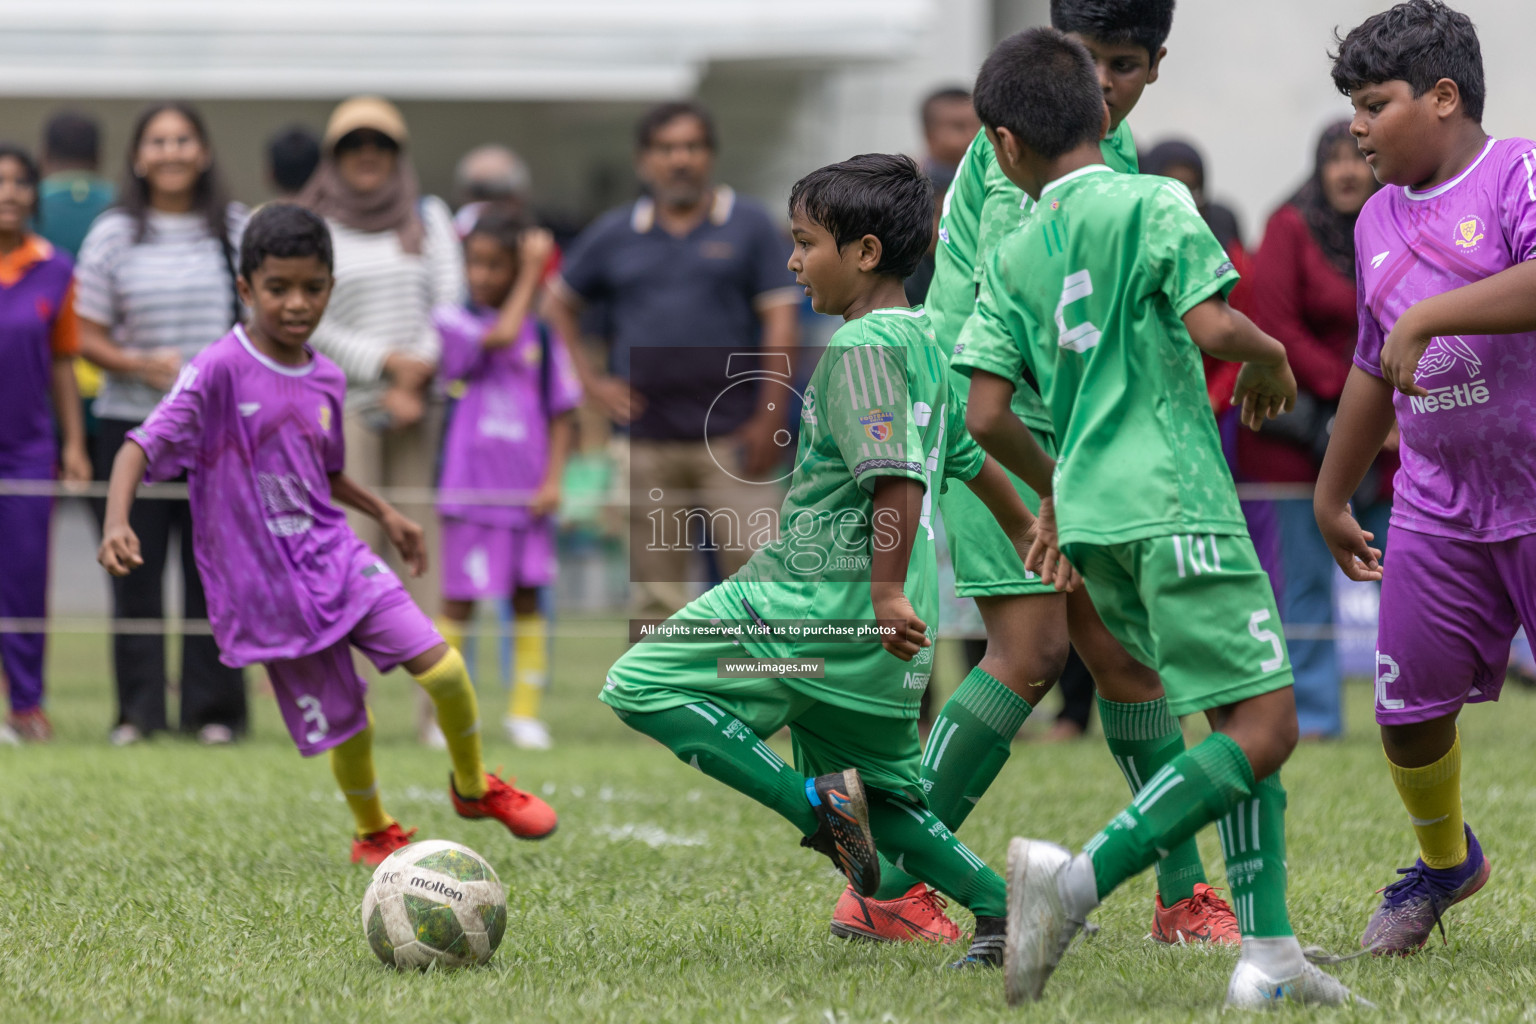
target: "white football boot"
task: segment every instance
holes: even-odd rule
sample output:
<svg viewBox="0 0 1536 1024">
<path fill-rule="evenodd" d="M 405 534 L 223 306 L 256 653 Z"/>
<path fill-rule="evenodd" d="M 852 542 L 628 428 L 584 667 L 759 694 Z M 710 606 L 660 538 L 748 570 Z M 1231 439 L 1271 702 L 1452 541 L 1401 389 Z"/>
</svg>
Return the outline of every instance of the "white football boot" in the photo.
<svg viewBox="0 0 1536 1024">
<path fill-rule="evenodd" d="M 1226 1002 L 1227 1006 L 1245 1010 L 1261 1010 L 1278 1008 L 1284 1002 L 1306 1005 L 1337 1006 L 1351 1003 L 1373 1009 L 1375 1005 L 1352 993 L 1346 986 L 1311 963 L 1306 964 L 1300 974 L 1287 978 L 1272 978 L 1257 964 L 1240 959 L 1230 979 Z"/>
<path fill-rule="evenodd" d="M 1074 937 L 1084 926 L 1084 920 L 1071 918 L 1063 902 L 1058 879 L 1073 857 L 1065 848 L 1049 842 L 1015 838 L 1009 844 L 1006 869 L 1008 901 L 1004 971 L 1005 991 L 1009 1006 L 1039 999 L 1047 981 Z"/>
</svg>

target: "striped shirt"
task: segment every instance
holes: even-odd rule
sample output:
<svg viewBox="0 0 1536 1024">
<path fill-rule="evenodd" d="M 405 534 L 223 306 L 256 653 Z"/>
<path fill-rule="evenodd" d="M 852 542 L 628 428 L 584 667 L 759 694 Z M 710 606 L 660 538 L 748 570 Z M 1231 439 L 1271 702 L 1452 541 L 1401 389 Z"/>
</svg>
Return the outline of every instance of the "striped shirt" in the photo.
<svg viewBox="0 0 1536 1024">
<path fill-rule="evenodd" d="M 385 384 L 381 379 L 386 356 L 403 351 L 436 365 L 441 345 L 430 314 L 437 305 L 462 305 L 465 287 L 463 257 L 450 212 L 442 199 L 424 196 L 419 207 L 426 234 L 420 254 L 405 253 L 395 231 L 362 232 L 328 221 L 334 242 L 336 283 L 325 315 L 312 338 L 313 346 L 341 366 L 348 380 L 347 410 L 376 406 Z"/>
<path fill-rule="evenodd" d="M 135 243 L 136 226 L 131 216 L 119 209 L 109 210 L 96 220 L 82 243 L 76 274 L 75 310 L 78 316 L 106 326 L 115 344 L 138 352 L 170 347 L 180 352 L 184 364 L 228 331 L 234 317 L 236 298 L 232 267 L 248 212 L 244 206 L 231 203 L 228 218 L 231 251 L 228 259 L 219 240 L 209 235 L 201 213 L 172 214 L 148 210 L 144 241 Z M 106 373 L 93 409 L 97 417 L 139 422 L 148 416 L 164 393 L 130 376 Z"/>
</svg>

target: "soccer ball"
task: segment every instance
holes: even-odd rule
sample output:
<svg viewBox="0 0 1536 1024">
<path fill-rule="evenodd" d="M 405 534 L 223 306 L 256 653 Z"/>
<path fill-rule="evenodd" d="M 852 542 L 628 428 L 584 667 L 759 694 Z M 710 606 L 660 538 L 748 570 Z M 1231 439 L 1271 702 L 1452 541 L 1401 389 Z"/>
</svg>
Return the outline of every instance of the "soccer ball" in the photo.
<svg viewBox="0 0 1536 1024">
<path fill-rule="evenodd" d="M 491 866 L 471 849 L 449 841 L 431 840 L 411 844 L 394 852 L 378 866 L 366 890 L 360 913 L 365 934 L 374 953 L 387 965 L 399 968 L 456 967 L 488 962 L 504 936 L 507 920 L 505 891 Z"/>
</svg>

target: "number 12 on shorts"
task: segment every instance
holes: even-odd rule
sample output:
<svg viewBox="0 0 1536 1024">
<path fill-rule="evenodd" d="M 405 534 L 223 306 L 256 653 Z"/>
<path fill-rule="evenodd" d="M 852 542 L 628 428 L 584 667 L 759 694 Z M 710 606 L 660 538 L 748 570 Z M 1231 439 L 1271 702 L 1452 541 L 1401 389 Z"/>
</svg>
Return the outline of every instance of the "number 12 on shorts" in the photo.
<svg viewBox="0 0 1536 1024">
<path fill-rule="evenodd" d="M 1271 614 L 1269 610 L 1262 609 L 1251 613 L 1248 625 L 1248 631 L 1254 638 L 1262 643 L 1268 643 L 1271 647 L 1274 656 L 1262 660 L 1260 665 L 1261 671 L 1270 672 L 1279 669 L 1284 661 L 1284 650 L 1279 636 L 1272 630 L 1263 627 L 1264 623 L 1270 620 Z"/>
</svg>

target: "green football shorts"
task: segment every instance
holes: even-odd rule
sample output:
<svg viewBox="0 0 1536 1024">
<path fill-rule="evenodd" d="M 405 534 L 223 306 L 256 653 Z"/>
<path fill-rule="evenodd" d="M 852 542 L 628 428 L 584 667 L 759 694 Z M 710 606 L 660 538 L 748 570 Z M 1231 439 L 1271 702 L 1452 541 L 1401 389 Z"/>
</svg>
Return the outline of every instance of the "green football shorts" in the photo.
<svg viewBox="0 0 1536 1024">
<path fill-rule="evenodd" d="M 1062 546 L 1066 555 L 1084 576 L 1090 597 L 1107 628 L 1134 657 L 1160 673 L 1171 714 L 1181 716 L 1215 708 L 1293 685 L 1291 667 L 1270 579 L 1260 566 L 1248 535 L 1180 534 L 1107 545 L 1074 542 Z"/>
<path fill-rule="evenodd" d="M 962 597 L 1055 594 L 1054 587 L 1041 582 L 1038 575 L 1025 568 L 1015 548 L 984 503 L 968 487 L 957 481 L 952 481 L 938 500 L 955 576 L 957 594 Z M 1039 497 L 1021 480 L 1009 472 L 1009 477 L 1031 514 L 1039 511 Z M 1035 432 L 1035 438 L 1048 455 L 1056 456 L 1054 436 Z"/>
<path fill-rule="evenodd" d="M 729 641 L 683 643 L 651 642 L 635 643 L 610 669 L 600 698 L 620 713 L 650 713 L 696 703 L 734 716 L 747 725 L 758 738 L 766 740 L 787 726 L 791 732 L 796 770 L 809 777 L 856 767 L 867 786 L 891 791 L 925 808 L 928 802 L 919 781 L 922 747 L 916 718 L 879 716 L 830 703 L 803 691 L 785 679 L 757 677 L 719 678 L 718 659 L 749 657 L 740 646 Z M 824 665 L 828 682 L 846 670 L 828 657 Z M 842 645 L 852 654 L 867 644 Z"/>
</svg>

